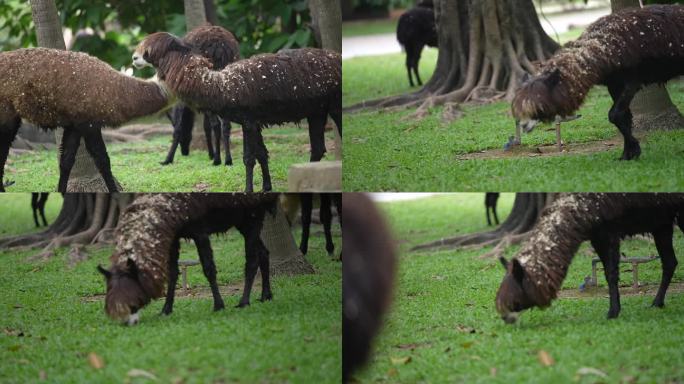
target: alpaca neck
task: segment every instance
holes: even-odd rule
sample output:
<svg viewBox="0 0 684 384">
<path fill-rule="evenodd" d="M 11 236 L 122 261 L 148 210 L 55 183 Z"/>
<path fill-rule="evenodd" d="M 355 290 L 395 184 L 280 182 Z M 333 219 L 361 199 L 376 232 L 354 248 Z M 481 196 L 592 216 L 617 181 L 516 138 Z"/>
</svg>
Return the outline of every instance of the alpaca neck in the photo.
<svg viewBox="0 0 684 384">
<path fill-rule="evenodd" d="M 222 82 L 218 79 L 214 79 L 215 76 L 220 76 L 221 71 L 213 71 L 209 60 L 201 56 L 187 52 L 169 52 L 160 62 L 158 68 L 159 79 L 164 83 L 170 92 L 192 105 L 193 100 L 198 100 L 202 106 L 211 105 L 213 101 L 222 100 L 228 97 L 225 93 L 233 88 Z M 220 91 L 214 92 L 220 84 Z"/>
<path fill-rule="evenodd" d="M 174 100 L 163 85 L 154 80 L 142 80 L 126 76 L 124 76 L 120 84 L 121 88 L 119 100 L 123 105 L 121 109 L 129 120 L 136 118 L 153 114 L 158 112 L 166 108 L 172 104 Z"/>
<path fill-rule="evenodd" d="M 581 194 L 569 194 L 559 197 L 541 218 L 535 227 L 534 233 L 522 248 L 516 257 L 523 266 L 526 276 L 533 284 L 537 290 L 538 305 L 547 306 L 556 296 L 561 287 L 569 266 L 581 243 L 587 239 L 590 226 L 587 220 L 591 220 L 586 211 L 587 206 Z"/>
</svg>

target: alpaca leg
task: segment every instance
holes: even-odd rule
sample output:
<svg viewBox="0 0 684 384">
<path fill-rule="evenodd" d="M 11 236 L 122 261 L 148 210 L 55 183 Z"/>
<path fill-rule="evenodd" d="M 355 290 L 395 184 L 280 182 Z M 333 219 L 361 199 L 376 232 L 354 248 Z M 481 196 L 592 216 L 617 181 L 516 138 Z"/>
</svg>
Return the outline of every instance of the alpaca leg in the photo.
<svg viewBox="0 0 684 384">
<path fill-rule="evenodd" d="M 254 152 L 259 163 L 261 168 L 262 174 L 262 181 L 263 191 L 267 192 L 272 190 L 272 186 L 268 162 L 268 151 L 263 140 L 261 129 L 257 129 L 255 133 L 256 137 L 256 148 L 254 148 Z"/>
<path fill-rule="evenodd" d="M 161 313 L 163 315 L 168 315 L 172 313 L 175 295 L 175 291 L 179 273 L 178 263 L 180 246 L 178 238 L 175 238 L 171 246 L 168 263 L 169 278 L 167 288 L 166 300 Z"/>
<path fill-rule="evenodd" d="M 339 133 L 340 137 L 342 137 L 342 113 L 340 112 L 330 112 L 330 115 L 333 120 L 334 121 Z"/>
<path fill-rule="evenodd" d="M 254 279 L 259 266 L 259 248 L 258 243 L 261 241 L 259 237 L 260 235 L 261 226 L 255 226 L 254 223 L 249 222 L 238 228 L 245 238 L 245 255 L 246 259 L 245 266 L 245 280 L 242 298 L 236 307 L 241 308 L 249 305 L 251 291 Z"/>
<path fill-rule="evenodd" d="M 256 161 L 255 157 L 252 150 L 252 143 L 251 143 L 254 139 L 250 133 L 251 129 L 246 123 L 243 127 L 243 162 L 245 166 L 246 178 L 246 183 L 245 192 L 253 192 L 253 172 Z"/>
<path fill-rule="evenodd" d="M 609 92 L 613 99 L 614 103 L 609 112 L 609 121 L 615 125 L 623 136 L 624 142 L 623 152 L 620 160 L 626 160 L 637 159 L 641 152 L 639 142 L 632 134 L 632 114 L 630 108 L 630 104 L 634 96 L 641 86 L 635 83 L 622 84 L 618 81 L 615 82 L 610 82 L 608 86 Z"/>
<path fill-rule="evenodd" d="M 62 151 L 60 161 L 60 175 L 58 185 L 58 192 L 62 193 L 66 193 L 69 176 L 72 168 L 75 162 L 75 158 L 80 142 L 81 135 L 77 130 L 72 127 L 67 128 L 65 127 L 62 139 Z"/>
<path fill-rule="evenodd" d="M 492 211 L 494 219 L 496 225 L 499 225 L 499 221 L 496 210 L 496 206 L 495 204 L 492 208 Z"/>
<path fill-rule="evenodd" d="M 413 52 L 412 48 L 408 45 L 406 47 L 405 45 L 406 55 L 406 63 L 405 63 L 408 75 L 408 76 L 410 87 L 414 87 L 414 83 L 412 77 L 412 56 Z"/>
<path fill-rule="evenodd" d="M 342 194 L 340 193 L 333 193 L 332 195 L 331 193 L 331 198 L 336 207 L 336 210 L 338 214 L 338 219 L 341 227 L 342 225 Z M 342 253 L 341 249 L 340 251 L 338 260 L 341 261 Z M 340 244 L 340 248 L 342 248 L 344 244 Z"/>
<path fill-rule="evenodd" d="M 312 211 L 312 207 L 313 193 L 300 193 L 301 207 L 302 234 L 301 238 L 300 249 L 303 255 L 306 255 L 308 250 L 308 242 L 310 231 L 311 217 Z"/>
<path fill-rule="evenodd" d="M 672 243 L 673 229 L 672 225 L 668 224 L 661 230 L 653 234 L 657 250 L 661 259 L 662 272 L 661 283 L 656 296 L 653 302 L 653 306 L 658 307 L 664 307 L 664 298 L 677 265 L 677 261 Z"/>
<path fill-rule="evenodd" d="M 179 139 L 175 132 L 174 132 L 172 144 L 167 154 L 167 156 L 165 160 L 159 163 L 162 165 L 167 165 L 173 163 L 174 157 L 179 143 Z"/>
<path fill-rule="evenodd" d="M 221 119 L 221 136 L 223 139 L 223 143 L 225 150 L 225 165 L 230 167 L 233 163 L 230 146 L 231 124 L 228 120 Z"/>
<path fill-rule="evenodd" d="M 47 221 L 45 217 L 45 210 L 44 212 L 46 202 L 48 198 L 49 194 L 50 193 L 41 193 L 39 201 L 39 212 L 44 226 L 48 226 Z"/>
<path fill-rule="evenodd" d="M 195 114 L 190 107 L 183 106 L 183 107 L 180 111 L 179 135 L 179 141 L 181 149 L 181 154 L 184 156 L 188 156 L 192 139 L 192 135 L 194 124 Z"/>
<path fill-rule="evenodd" d="M 82 131 L 87 151 L 93 159 L 96 166 L 103 178 L 109 192 L 118 192 L 118 191 L 111 169 L 110 161 L 102 135 L 99 127 L 90 127 Z"/>
<path fill-rule="evenodd" d="M 619 297 L 619 291 L 618 287 L 619 279 L 619 238 L 612 234 L 604 233 L 600 233 L 591 239 L 591 243 L 598 255 L 603 265 L 605 275 L 608 285 L 610 300 L 610 307 L 607 316 L 610 319 L 618 317 L 621 307 Z"/>
<path fill-rule="evenodd" d="M 39 193 L 32 193 L 31 196 L 31 205 L 33 214 L 34 222 L 36 227 L 40 227 L 37 214 L 38 204 Z"/>
<path fill-rule="evenodd" d="M 331 199 L 330 194 L 326 193 L 322 193 L 320 196 L 320 219 L 324 227 L 324 232 L 326 240 L 326 249 L 328 256 L 332 258 L 334 254 L 334 244 L 332 239 L 331 226 L 332 219 L 331 206 Z"/>
<path fill-rule="evenodd" d="M 203 127 L 204 129 L 208 152 L 209 158 L 212 161 L 215 157 L 214 149 L 212 140 L 212 136 L 211 119 L 207 116 L 210 114 L 205 114 L 204 117 Z"/>
<path fill-rule="evenodd" d="M 159 163 L 162 165 L 167 165 L 173 163 L 174 158 L 179 142 L 180 142 L 182 125 L 181 123 L 182 117 L 181 118 L 182 112 L 178 109 L 183 107 L 177 105 L 168 116 L 172 123 L 173 129 L 172 140 L 172 144 L 168 152 L 165 160 Z"/>
<path fill-rule="evenodd" d="M 422 86 L 422 81 L 420 78 L 418 67 L 421 56 L 422 51 L 424 46 L 422 45 L 421 45 L 416 48 L 415 56 L 414 54 L 413 59 L 412 67 L 415 74 L 415 76 L 417 80 L 418 86 Z"/>
<path fill-rule="evenodd" d="M 307 120 L 309 127 L 309 132 L 311 151 L 310 158 L 310 162 L 316 162 L 321 160 L 326 152 L 324 131 L 327 118 L 327 114 L 322 116 L 311 116 L 307 118 Z"/>
<path fill-rule="evenodd" d="M 490 210 L 489 206 L 486 206 L 486 213 L 487 225 L 489 226 L 493 225 L 491 223 L 490 214 Z"/>
<path fill-rule="evenodd" d="M 19 128 L 21 124 L 21 118 L 16 118 L 9 124 L 4 126 L 0 126 L 0 192 L 5 192 L 4 185 L 4 170 L 7 159 L 11 145 L 15 138 L 17 134 Z"/>
<path fill-rule="evenodd" d="M 272 294 L 270 283 L 270 276 L 269 253 L 259 236 L 256 243 L 256 251 L 258 255 L 259 259 L 259 268 L 261 272 L 262 278 L 262 290 L 260 300 L 261 302 L 272 300 L 273 295 Z"/>
<path fill-rule="evenodd" d="M 211 136 L 207 136 L 208 145 L 212 146 L 213 157 L 213 165 L 221 165 L 221 129 L 220 122 L 219 118 L 215 115 L 211 113 L 206 113 L 204 117 L 205 133 L 208 129 L 211 133 Z"/>
<path fill-rule="evenodd" d="M 214 302 L 214 311 L 222 310 L 225 306 L 219 291 L 216 279 L 216 269 L 213 256 L 213 252 L 209 238 L 209 236 L 205 233 L 192 235 L 197 248 L 198 253 L 205 277 L 206 277 L 210 285 Z"/>
</svg>

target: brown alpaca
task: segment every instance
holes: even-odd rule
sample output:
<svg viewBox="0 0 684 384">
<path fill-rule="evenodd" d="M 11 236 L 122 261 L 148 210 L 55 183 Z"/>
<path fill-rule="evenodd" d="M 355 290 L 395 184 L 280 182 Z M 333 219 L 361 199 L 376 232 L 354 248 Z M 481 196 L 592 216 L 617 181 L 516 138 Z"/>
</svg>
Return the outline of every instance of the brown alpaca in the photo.
<svg viewBox="0 0 684 384">
<path fill-rule="evenodd" d="M 496 302 L 497 311 L 506 322 L 511 323 L 516 321 L 520 312 L 531 307 L 548 307 L 557 296 L 572 260 L 582 242 L 590 240 L 604 267 L 610 298 L 609 318 L 616 318 L 620 311 L 618 284 L 619 277 L 620 239 L 639 233 L 649 233 L 653 235 L 661 259 L 663 272 L 660 288 L 653 303 L 657 307 L 663 307 L 665 294 L 677 263 L 672 245 L 673 225 L 676 219 L 683 230 L 681 219 L 684 212 L 684 194 L 652 193 L 609 193 L 603 194 L 577 193 L 563 195 L 544 210 L 530 237 L 512 261 L 501 260 L 506 270 L 506 274 L 497 293 Z"/>
<path fill-rule="evenodd" d="M 164 88 L 155 82 L 136 79 L 116 71 L 107 64 L 86 54 L 45 48 L 32 48 L 0 53 L 0 142 L 0 191 L 4 191 L 2 180 L 5 164 L 10 146 L 15 137 L 23 119 L 45 129 L 64 128 L 58 192 L 65 192 L 69 176 L 81 138 L 83 137 L 87 149 L 103 177 L 110 193 L 117 190 L 111 171 L 109 159 L 100 129 L 105 126 L 115 127 L 135 118 L 155 113 L 169 105 L 169 97 Z"/>
<path fill-rule="evenodd" d="M 624 137 L 624 147 L 621 160 L 637 159 L 641 152 L 638 141 L 632 134 L 632 116 L 629 106 L 635 94 L 645 85 L 665 82 L 684 73 L 684 5 L 655 5 L 639 9 L 630 8 L 601 18 L 589 26 L 578 39 L 567 44 L 542 66 L 539 75 L 525 81 L 514 97 L 512 104 L 512 112 L 516 122 L 516 138 L 519 144 L 521 128 L 529 133 L 540 120 L 546 122 L 570 116 L 581 106 L 589 91 L 595 84 L 606 85 L 613 101 L 608 117 Z"/>
<path fill-rule="evenodd" d="M 282 51 L 276 54 L 264 54 L 230 64 L 220 71 L 212 71 L 210 62 L 206 58 L 193 54 L 188 46 L 175 36 L 163 32 L 150 35 L 139 44 L 133 56 L 135 66 L 151 65 L 156 68 L 159 79 L 182 100 L 192 107 L 213 112 L 225 119 L 242 124 L 245 144 L 244 160 L 246 167 L 246 191 L 253 191 L 253 170 L 257 159 L 262 169 L 264 191 L 272 190 L 268 166 L 268 152 L 264 144 L 261 129 L 271 125 L 308 120 L 311 145 L 311 161 L 319 161 L 325 153 L 324 128 L 328 114 L 332 117 L 341 135 L 341 54 L 331 51 L 309 48 Z"/>
</svg>

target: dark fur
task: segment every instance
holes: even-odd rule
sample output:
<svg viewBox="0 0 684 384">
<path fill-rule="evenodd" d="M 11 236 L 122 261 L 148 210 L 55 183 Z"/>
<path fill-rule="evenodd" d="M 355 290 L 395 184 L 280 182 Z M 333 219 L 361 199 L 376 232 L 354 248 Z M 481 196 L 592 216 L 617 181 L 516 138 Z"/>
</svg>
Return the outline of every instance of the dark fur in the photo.
<svg viewBox="0 0 684 384">
<path fill-rule="evenodd" d="M 44 210 L 46 202 L 49 196 L 49 193 L 32 193 L 31 206 L 32 208 L 33 216 L 36 227 L 41 227 L 38 218 L 38 213 L 42 219 L 43 225 L 48 226 L 45 216 Z"/>
<path fill-rule="evenodd" d="M 609 112 L 609 119 L 618 129 L 624 138 L 623 160 L 637 159 L 641 151 L 638 141 L 632 134 L 632 116 L 629 106 L 636 92 L 645 85 L 665 82 L 684 73 L 684 5 L 654 5 L 643 8 L 630 8 L 601 18 L 589 26 L 578 39 L 568 44 L 544 64 L 539 75 L 524 83 L 515 95 L 512 105 L 513 114 L 517 121 L 534 119 L 551 122 L 556 116 L 570 116 L 580 107 L 590 89 L 597 84 L 607 86 L 614 103 Z"/>
<path fill-rule="evenodd" d="M 485 198 L 486 217 L 488 226 L 492 225 L 490 218 L 490 209 L 492 213 L 496 224 L 497 225 L 500 223 L 496 212 L 497 202 L 501 193 L 486 193 Z"/>
<path fill-rule="evenodd" d="M 342 228 L 344 241 L 343 282 L 343 382 L 350 381 L 352 373 L 368 361 L 372 340 L 381 327 L 383 314 L 387 311 L 391 299 L 395 274 L 396 252 L 395 245 L 380 213 L 368 197 L 359 193 L 346 193 L 342 196 L 345 221 Z"/>
<path fill-rule="evenodd" d="M 332 240 L 331 228 L 332 216 L 331 208 L 334 202 L 341 224 L 342 218 L 342 194 L 338 193 L 319 193 L 320 201 L 320 220 L 323 225 L 326 242 L 326 250 L 329 257 L 334 257 L 334 244 Z M 301 203 L 302 235 L 300 245 L 300 250 L 305 256 L 308 251 L 308 242 L 310 231 L 311 219 L 313 204 L 313 193 L 300 193 Z"/>
<path fill-rule="evenodd" d="M 239 43 L 231 32 L 221 27 L 215 26 L 200 26 L 187 33 L 182 41 L 188 45 L 197 53 L 211 60 L 213 68 L 217 70 L 223 69 L 226 65 L 240 59 L 239 48 Z M 232 165 L 232 157 L 230 151 L 230 136 L 231 126 L 229 121 L 220 120 L 214 113 L 206 113 L 204 120 L 204 130 L 207 143 L 209 158 L 213 160 L 213 165 L 221 165 L 221 159 L 220 155 L 222 142 L 226 152 L 225 165 Z M 194 121 L 194 113 L 191 108 L 180 102 L 174 109 L 169 117 L 173 125 L 173 141 L 166 158 L 161 164 L 164 165 L 172 163 L 178 145 L 180 144 L 182 156 L 188 155 Z"/>
<path fill-rule="evenodd" d="M 406 52 L 406 65 L 410 86 L 414 86 L 412 75 L 412 70 L 415 75 L 417 83 L 420 86 L 422 82 L 419 75 L 418 66 L 422 51 L 425 45 L 433 47 L 438 47 L 438 37 L 436 27 L 434 11 L 430 5 L 420 5 L 410 9 L 401 15 L 398 21 L 396 35 L 399 42 L 403 47 Z"/>
<path fill-rule="evenodd" d="M 152 114 L 167 106 L 168 99 L 158 84 L 133 78 L 117 72 L 107 64 L 86 54 L 45 48 L 32 48 L 0 53 L 0 132 L 0 191 L 4 191 L 2 180 L 10 146 L 15 137 L 23 119 L 45 129 L 64 128 L 60 161 L 60 175 L 58 191 L 65 192 L 70 172 L 75 160 L 76 152 L 82 136 L 89 153 L 92 157 L 110 192 L 115 192 L 116 188 L 101 130 L 105 126 L 116 127 L 134 118 Z"/>
<path fill-rule="evenodd" d="M 676 219 L 683 230 L 681 219 L 684 212 L 684 194 L 568 194 L 561 197 L 544 210 L 529 239 L 511 262 L 502 261 L 506 269 L 506 274 L 497 293 L 496 304 L 497 310 L 507 322 L 515 321 L 511 313 L 537 306 L 548 307 L 559 291 L 573 257 L 582 242 L 589 240 L 602 261 L 610 293 L 610 308 L 607 318 L 616 318 L 620 310 L 618 285 L 620 252 L 619 247 L 621 237 L 642 233 L 653 234 L 662 264 L 663 273 L 660 288 L 652 305 L 663 307 L 666 291 L 677 263 L 672 245 L 673 225 Z"/>
<path fill-rule="evenodd" d="M 261 300 L 270 300 L 272 296 L 270 288 L 268 252 L 260 238 L 265 212 L 274 210 L 277 200 L 277 194 L 150 194 L 139 197 L 126 209 L 117 228 L 115 250 L 111 257 L 112 264 L 109 271 L 99 268 L 107 279 L 107 292 L 105 310 L 110 317 L 121 320 L 140 309 L 151 300 L 162 296 L 165 284 L 167 285 L 166 302 L 161 313 L 169 315 L 172 311 L 176 283 L 178 275 L 179 238 L 192 238 L 196 244 L 205 275 L 209 281 L 214 299 L 214 310 L 223 309 L 223 302 L 216 283 L 216 272 L 208 234 L 224 232 L 234 226 L 245 238 L 245 284 L 243 294 L 238 307 L 249 305 L 249 299 L 253 282 L 257 269 L 262 269 L 262 289 Z"/>
<path fill-rule="evenodd" d="M 212 71 L 207 59 L 192 54 L 188 46 L 172 35 L 165 33 L 156 33 L 147 37 L 135 51 L 157 69 L 159 78 L 181 99 L 189 105 L 202 110 L 212 111 L 222 118 L 242 125 L 245 145 L 243 157 L 246 168 L 246 188 L 248 192 L 253 190 L 253 169 L 257 160 L 261 166 L 263 178 L 263 189 L 267 191 L 271 189 L 270 173 L 268 169 L 268 152 L 264 144 L 261 129 L 267 126 L 308 119 L 311 148 L 311 161 L 319 161 L 325 153 L 324 127 L 329 114 L 342 134 L 341 117 L 341 56 L 335 52 L 310 48 L 287 50 L 274 54 L 264 54 L 230 64 L 221 71 Z"/>
</svg>

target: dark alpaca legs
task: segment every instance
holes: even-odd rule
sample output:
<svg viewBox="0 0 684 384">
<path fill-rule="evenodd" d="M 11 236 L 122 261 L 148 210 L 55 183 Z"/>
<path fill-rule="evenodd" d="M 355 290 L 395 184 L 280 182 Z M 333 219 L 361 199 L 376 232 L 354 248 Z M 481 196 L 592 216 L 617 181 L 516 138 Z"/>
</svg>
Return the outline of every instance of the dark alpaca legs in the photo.
<svg viewBox="0 0 684 384">
<path fill-rule="evenodd" d="M 210 242 L 209 237 L 206 233 L 193 235 L 193 239 L 196 245 L 204 274 L 210 285 L 214 302 L 214 311 L 222 310 L 225 306 L 220 294 L 216 280 L 216 269 L 213 257 L 213 253 Z"/>
<path fill-rule="evenodd" d="M 103 178 L 109 192 L 116 192 L 118 191 L 111 169 L 110 161 L 103 138 L 102 137 L 100 127 L 91 127 L 83 129 L 82 133 L 87 151 L 93 159 L 96 166 Z"/>
<path fill-rule="evenodd" d="M 267 251 L 260 238 L 260 234 L 262 225 L 257 225 L 257 220 L 263 222 L 263 213 L 260 218 L 256 218 L 256 220 L 250 220 L 238 226 L 238 229 L 243 236 L 245 241 L 245 255 L 246 259 L 245 266 L 245 280 L 243 294 L 239 303 L 236 307 L 241 308 L 249 305 L 251 291 L 254 279 L 259 266 L 262 261 L 259 257 L 268 257 Z M 264 296 L 264 291 L 261 296 Z M 264 274 L 262 270 L 262 276 Z M 268 288 L 270 289 L 270 283 Z"/>
<path fill-rule="evenodd" d="M 618 286 L 619 278 L 619 263 L 620 255 L 619 250 L 620 240 L 618 236 L 605 232 L 601 232 L 591 239 L 591 243 L 598 255 L 603 265 L 606 278 L 608 285 L 610 300 L 610 307 L 607 316 L 608 319 L 617 318 L 621 309 Z"/>
<path fill-rule="evenodd" d="M 307 120 L 309 127 L 309 134 L 311 151 L 310 156 L 310 162 L 316 162 L 321 160 L 326 152 L 324 135 L 325 125 L 327 118 L 327 114 L 319 116 L 311 116 L 307 118 Z"/>
<path fill-rule="evenodd" d="M 665 295 L 677 265 L 677 262 L 672 243 L 673 229 L 672 225 L 668 224 L 660 231 L 653 233 L 656 247 L 658 251 L 661 261 L 662 272 L 661 283 L 658 291 L 652 305 L 656 307 L 663 307 Z"/>
<path fill-rule="evenodd" d="M 223 145 L 225 149 L 225 165 L 230 167 L 233 163 L 230 147 L 231 123 L 226 120 L 220 119 L 221 123 L 221 136 L 223 140 Z"/>
<path fill-rule="evenodd" d="M 300 193 L 301 209 L 302 233 L 300 244 L 300 250 L 302 254 L 306 255 L 308 251 L 308 242 L 310 231 L 311 217 L 312 211 L 313 197 L 313 193 Z"/>
<path fill-rule="evenodd" d="M 204 127 L 207 144 L 210 149 L 209 153 L 211 158 L 213 159 L 213 165 L 221 165 L 221 120 L 215 115 L 207 112 L 204 116 Z"/>
<path fill-rule="evenodd" d="M 58 185 L 58 192 L 66 193 L 67 186 L 70 172 L 75 162 L 76 153 L 80 143 L 80 133 L 76 130 L 70 127 L 71 128 L 65 128 L 62 139 L 62 144 L 60 160 L 60 175 Z"/>
<path fill-rule="evenodd" d="M 490 218 L 490 209 L 492 213 L 494 218 L 494 220 L 496 225 L 500 224 L 499 223 L 498 217 L 496 213 L 496 207 L 499 196 L 499 193 L 486 193 L 485 198 L 486 217 L 488 226 L 492 225 Z"/>
<path fill-rule="evenodd" d="M 408 45 L 405 47 L 406 53 L 406 64 L 409 80 L 410 86 L 413 88 L 414 84 L 412 76 L 412 71 L 415 75 L 418 86 L 422 86 L 422 82 L 419 75 L 418 70 L 418 65 L 423 47 L 423 45 L 418 44 L 416 45 Z"/>
<path fill-rule="evenodd" d="M 44 210 L 46 202 L 50 193 L 32 193 L 31 204 L 33 215 L 34 220 L 36 227 L 40 227 L 40 224 L 38 220 L 38 215 L 40 215 L 44 226 L 47 226 L 47 222 L 45 216 Z"/>
<path fill-rule="evenodd" d="M 16 136 L 19 128 L 21 124 L 21 119 L 16 118 L 7 125 L 0 126 L 0 192 L 5 192 L 4 186 L 4 169 L 7 159 L 9 153 L 10 147 Z"/>
<path fill-rule="evenodd" d="M 263 183 L 263 191 L 270 191 L 272 188 L 268 163 L 268 152 L 263 141 L 263 137 L 261 133 L 261 129 L 256 125 L 251 123 L 247 123 L 243 125 L 243 160 L 246 170 L 246 192 L 253 192 L 253 170 L 257 160 L 261 166 Z"/>
<path fill-rule="evenodd" d="M 187 156 L 189 152 L 189 147 L 192 136 L 192 131 L 194 123 L 194 114 L 191 109 L 181 104 L 175 106 L 169 117 L 171 119 L 173 127 L 173 141 L 166 158 L 160 165 L 165 165 L 173 163 L 175 153 L 180 143 L 182 155 Z"/>
<path fill-rule="evenodd" d="M 178 265 L 180 243 L 177 237 L 172 244 L 168 262 L 168 268 L 169 278 L 168 282 L 166 300 L 162 311 L 162 315 L 168 315 L 172 313 L 175 293 L 176 285 L 178 278 L 179 270 Z"/>
<path fill-rule="evenodd" d="M 641 86 L 641 84 L 631 82 L 623 83 L 625 80 L 613 80 L 608 83 L 608 89 L 614 103 L 609 112 L 609 120 L 616 126 L 623 136 L 624 140 L 624 146 L 623 153 L 620 160 L 629 160 L 638 158 L 641 152 L 638 140 L 632 134 L 632 114 L 630 108 L 630 104 L 634 96 Z"/>
<path fill-rule="evenodd" d="M 341 222 L 341 194 L 322 193 L 320 196 L 320 220 L 324 227 L 324 232 L 326 240 L 326 249 L 328 256 L 333 257 L 334 253 L 334 243 L 332 239 L 331 227 L 332 221 L 332 212 L 331 210 L 333 201 L 334 201 Z M 308 251 L 308 242 L 310 234 L 310 230 L 313 199 L 313 194 L 309 193 L 300 194 L 301 205 L 302 235 L 300 245 L 300 250 L 305 256 Z"/>
<path fill-rule="evenodd" d="M 273 297 L 270 285 L 270 269 L 269 256 L 268 251 L 261 241 L 257 243 L 257 253 L 259 257 L 259 268 L 261 272 L 262 278 L 262 290 L 260 300 L 261 302 L 272 300 L 272 296 Z"/>
<path fill-rule="evenodd" d="M 334 253 L 334 244 L 332 240 L 331 227 L 332 216 L 331 207 L 331 198 L 330 194 L 324 193 L 320 195 L 321 202 L 320 209 L 320 219 L 324 227 L 324 232 L 326 240 L 326 250 L 329 257 L 333 257 Z"/>
</svg>

